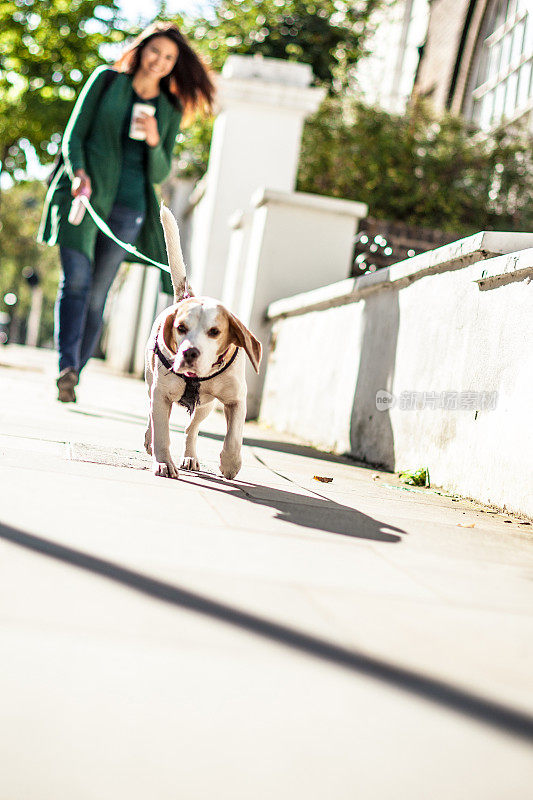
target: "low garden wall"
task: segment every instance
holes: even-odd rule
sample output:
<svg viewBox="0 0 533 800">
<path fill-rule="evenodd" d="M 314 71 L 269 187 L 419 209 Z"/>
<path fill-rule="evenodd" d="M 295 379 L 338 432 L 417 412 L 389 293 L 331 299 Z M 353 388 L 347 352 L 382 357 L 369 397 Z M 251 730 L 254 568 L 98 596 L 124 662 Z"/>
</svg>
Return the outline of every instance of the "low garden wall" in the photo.
<svg viewBox="0 0 533 800">
<path fill-rule="evenodd" d="M 533 516 L 531 457 L 533 442 L 531 418 L 533 387 L 533 234 L 480 233 L 360 278 L 348 280 L 271 304 L 267 315 L 272 324 L 271 346 L 260 414 L 261 421 L 299 437 L 325 450 L 350 454 L 361 461 L 395 470 L 428 468 L 433 484 L 507 510 Z"/>
</svg>

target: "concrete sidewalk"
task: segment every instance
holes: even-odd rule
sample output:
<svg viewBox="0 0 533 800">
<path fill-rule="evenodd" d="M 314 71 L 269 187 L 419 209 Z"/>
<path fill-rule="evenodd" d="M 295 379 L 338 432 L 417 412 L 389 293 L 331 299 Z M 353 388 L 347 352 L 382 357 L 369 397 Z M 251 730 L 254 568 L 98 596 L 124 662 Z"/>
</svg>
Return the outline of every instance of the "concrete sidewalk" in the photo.
<svg viewBox="0 0 533 800">
<path fill-rule="evenodd" d="M 55 359 L 52 353 L 11 346 L 0 348 L 0 615 L 2 726 L 0 749 L 0 800 L 194 800 L 198 799 L 363 800 L 527 800 L 533 780 L 533 526 L 430 491 L 408 492 L 392 476 L 319 453 L 253 425 L 247 425 L 243 468 L 236 481 L 221 480 L 216 469 L 225 421 L 216 413 L 204 423 L 199 454 L 206 472 L 184 475 L 178 482 L 154 477 L 142 449 L 147 398 L 143 382 L 110 374 L 101 364 L 90 365 L 78 391 L 79 403 L 64 407 L 55 401 Z M 173 452 L 178 456 L 186 413 L 176 408 L 172 419 Z M 316 482 L 315 475 L 333 478 L 331 483 Z"/>
</svg>

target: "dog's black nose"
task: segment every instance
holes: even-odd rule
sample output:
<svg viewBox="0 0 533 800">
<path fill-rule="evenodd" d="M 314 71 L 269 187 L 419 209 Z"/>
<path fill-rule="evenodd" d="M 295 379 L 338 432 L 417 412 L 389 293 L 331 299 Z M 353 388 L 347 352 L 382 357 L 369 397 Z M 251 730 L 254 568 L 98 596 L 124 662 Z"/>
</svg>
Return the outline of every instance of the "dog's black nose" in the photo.
<svg viewBox="0 0 533 800">
<path fill-rule="evenodd" d="M 190 364 L 197 359 L 200 353 L 199 349 L 195 347 L 191 347 L 183 352 L 183 357 L 186 362 Z"/>
</svg>

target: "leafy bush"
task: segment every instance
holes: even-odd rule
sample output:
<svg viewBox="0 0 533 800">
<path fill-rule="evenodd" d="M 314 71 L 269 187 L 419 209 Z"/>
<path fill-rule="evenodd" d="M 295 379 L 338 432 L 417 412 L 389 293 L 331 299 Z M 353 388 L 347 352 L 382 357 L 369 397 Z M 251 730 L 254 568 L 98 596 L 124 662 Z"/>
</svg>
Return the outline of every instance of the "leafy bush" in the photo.
<svg viewBox="0 0 533 800">
<path fill-rule="evenodd" d="M 354 100 L 330 97 L 305 125 L 298 177 L 298 190 L 367 202 L 371 216 L 429 228 L 468 233 L 484 229 L 531 230 L 533 226 L 533 172 L 531 166 L 531 138 L 517 130 L 500 130 L 489 136 L 481 134 L 461 118 L 447 115 L 437 118 L 426 104 L 416 102 L 404 116 L 390 114 Z"/>
</svg>

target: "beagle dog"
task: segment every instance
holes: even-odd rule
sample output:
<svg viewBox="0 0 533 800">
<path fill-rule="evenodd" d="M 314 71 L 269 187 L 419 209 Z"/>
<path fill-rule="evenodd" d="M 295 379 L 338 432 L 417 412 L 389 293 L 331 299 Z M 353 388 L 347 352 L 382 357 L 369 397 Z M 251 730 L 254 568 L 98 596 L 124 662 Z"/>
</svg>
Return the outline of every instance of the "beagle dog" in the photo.
<svg viewBox="0 0 533 800">
<path fill-rule="evenodd" d="M 145 449 L 153 458 L 154 475 L 177 479 L 180 475 L 170 453 L 169 419 L 173 402 L 184 405 L 193 417 L 186 430 L 185 449 L 180 469 L 198 472 L 197 439 L 199 426 L 213 408 L 216 398 L 223 404 L 227 423 L 227 430 L 220 457 L 220 472 L 228 479 L 235 478 L 241 466 L 241 447 L 246 408 L 245 357 L 249 358 L 257 373 L 261 358 L 261 344 L 245 326 L 219 302 L 207 297 L 196 297 L 189 293 L 177 222 L 171 211 L 162 204 L 161 215 L 174 293 L 174 303 L 156 318 L 147 346 L 145 375 L 150 399 L 148 426 L 145 436 Z"/>
</svg>

